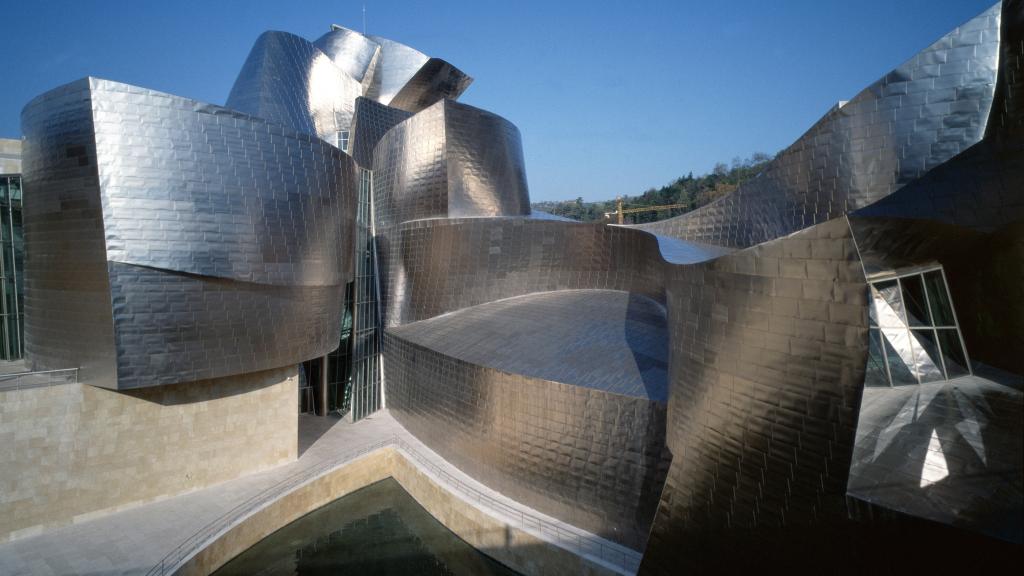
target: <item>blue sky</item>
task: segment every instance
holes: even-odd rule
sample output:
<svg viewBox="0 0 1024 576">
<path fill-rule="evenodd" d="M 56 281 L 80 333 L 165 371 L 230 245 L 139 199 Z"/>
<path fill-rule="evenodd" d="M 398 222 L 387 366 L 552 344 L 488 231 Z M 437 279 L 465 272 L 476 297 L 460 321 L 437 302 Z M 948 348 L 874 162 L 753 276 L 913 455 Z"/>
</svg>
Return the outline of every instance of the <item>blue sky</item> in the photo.
<svg viewBox="0 0 1024 576">
<path fill-rule="evenodd" d="M 710 171 L 715 163 L 760 152 L 775 153 L 791 143 L 838 100 L 845 100 L 947 32 L 992 5 L 990 0 L 864 0 L 602 1 L 464 0 L 426 2 L 367 0 L 367 32 L 389 37 L 455 64 L 477 79 L 460 100 L 506 117 L 521 129 L 532 198 L 602 200 L 659 186 L 691 171 L 698 174 Z M 0 92 L 0 137 L 18 137 L 20 108 L 36 94 L 86 75 L 102 77 L 222 104 L 255 38 L 266 29 L 284 30 L 314 39 L 327 31 L 331 22 L 360 29 L 363 1 L 269 0 L 206 1 L 10 0 L 0 9 L 5 25 L 0 38 L 0 67 L 5 87 Z"/>
</svg>

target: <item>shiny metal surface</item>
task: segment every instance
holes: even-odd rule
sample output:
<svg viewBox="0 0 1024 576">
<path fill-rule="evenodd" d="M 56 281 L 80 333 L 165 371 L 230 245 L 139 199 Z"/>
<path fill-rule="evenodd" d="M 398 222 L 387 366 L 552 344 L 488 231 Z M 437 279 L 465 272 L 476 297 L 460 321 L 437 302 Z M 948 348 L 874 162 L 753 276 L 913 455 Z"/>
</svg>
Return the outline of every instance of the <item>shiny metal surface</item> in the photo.
<svg viewBox="0 0 1024 576">
<path fill-rule="evenodd" d="M 369 170 L 373 168 L 373 157 L 374 149 L 382 137 L 393 127 L 411 117 L 412 113 L 386 106 L 375 101 L 363 97 L 356 100 L 355 107 L 356 111 L 352 129 L 352 143 L 349 150 L 358 165 Z"/>
<path fill-rule="evenodd" d="M 732 565 L 726 551 L 732 549 L 736 535 L 753 533 L 753 540 L 770 550 L 784 528 L 845 522 L 844 498 L 867 354 L 867 288 L 849 227 L 845 217 L 701 264 L 669 267 L 666 279 L 671 354 L 667 438 L 672 460 L 640 573 L 669 574 Z"/>
<path fill-rule="evenodd" d="M 30 362 L 43 369 L 81 365 L 83 382 L 121 389 L 196 380 L 278 367 L 325 354 L 338 344 L 342 288 L 351 277 L 356 175 L 352 159 L 321 140 L 231 110 L 120 83 L 90 78 L 64 86 L 37 98 L 22 112 L 25 137 L 26 233 L 28 245 L 26 351 Z"/>
<path fill-rule="evenodd" d="M 314 41 L 314 45 L 329 57 L 340 70 L 362 84 L 364 93 L 368 89 L 374 75 L 380 51 L 380 45 L 359 33 L 340 26 L 332 25 L 331 31 Z"/>
<path fill-rule="evenodd" d="M 394 326 L 425 319 L 473 305 L 526 294 L 559 290 L 594 289 L 628 291 L 663 303 L 663 270 L 656 240 L 650 235 L 639 231 L 596 224 L 585 224 L 524 218 L 482 218 L 478 219 L 435 219 L 414 221 L 401 225 L 392 234 L 377 237 L 381 257 L 382 293 L 386 295 L 384 312 L 385 326 Z"/>
<path fill-rule="evenodd" d="M 664 306 L 647 297 L 622 291 L 589 289 L 543 292 L 489 302 L 390 329 L 390 334 L 466 362 L 499 370 L 663 403 L 667 401 L 668 334 Z"/>
<path fill-rule="evenodd" d="M 860 209 L 902 188 L 980 141 L 985 132 L 996 87 L 1000 45 L 1000 7 L 999 3 L 956 29 L 855 96 L 831 110 L 803 136 L 776 157 L 759 176 L 723 198 L 685 215 L 637 227 L 668 236 L 731 247 L 749 247 Z"/>
<path fill-rule="evenodd" d="M 389 410 L 411 433 L 451 463 L 489 487 L 531 507 L 616 542 L 642 550 L 666 465 L 662 439 L 665 415 L 664 403 L 520 375 L 466 362 L 386 331 L 384 337 L 386 381 Z"/>
<path fill-rule="evenodd" d="M 412 112 L 418 112 L 444 99 L 457 99 L 468 87 L 472 83 L 473 79 L 460 70 L 444 60 L 431 57 L 402 88 L 390 102 L 389 106 Z"/>
<path fill-rule="evenodd" d="M 260 117 L 300 132 L 315 135 L 333 144 L 337 144 L 339 133 L 350 130 L 354 108 L 354 100 L 363 94 L 362 84 L 339 68 L 329 57 L 308 41 L 298 36 L 283 32 L 270 31 L 263 34 L 257 39 L 232 88 L 226 103 L 226 107 Z"/>
<path fill-rule="evenodd" d="M 380 48 L 380 54 L 372 83 L 364 95 L 381 103 L 389 105 L 402 89 L 416 74 L 429 59 L 426 55 L 408 46 L 392 40 L 368 34 L 368 39 L 378 44 Z"/>
<path fill-rule="evenodd" d="M 374 201 L 377 226 L 385 231 L 407 221 L 440 217 L 474 217 L 528 215 L 530 211 L 529 196 L 519 131 L 510 122 L 493 114 L 449 100 L 444 100 L 396 125 L 381 138 L 374 151 Z"/>
</svg>

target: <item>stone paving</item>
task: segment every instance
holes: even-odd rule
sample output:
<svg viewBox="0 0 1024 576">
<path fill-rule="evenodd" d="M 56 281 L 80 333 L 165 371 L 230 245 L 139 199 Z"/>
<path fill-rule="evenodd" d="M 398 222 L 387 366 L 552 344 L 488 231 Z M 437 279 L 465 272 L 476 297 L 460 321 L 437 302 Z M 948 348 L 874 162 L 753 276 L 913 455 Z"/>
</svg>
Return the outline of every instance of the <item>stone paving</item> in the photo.
<svg viewBox="0 0 1024 576">
<path fill-rule="evenodd" d="M 392 418 L 386 409 L 355 424 L 335 418 L 300 417 L 299 457 L 296 461 L 265 472 L 251 475 L 201 490 L 172 497 L 62 528 L 0 544 L 0 575 L 119 574 L 145 574 L 180 545 L 207 525 L 220 519 L 239 505 L 302 471 L 318 467 L 346 452 L 397 437 L 413 448 L 419 456 L 444 469 L 461 483 L 497 499 L 507 508 L 515 508 L 555 526 L 612 547 L 616 545 L 525 507 L 473 481 L 425 447 Z M 640 553 L 622 548 L 630 563 L 639 563 Z M 499 518 L 507 516 L 505 511 L 484 510 Z"/>
</svg>

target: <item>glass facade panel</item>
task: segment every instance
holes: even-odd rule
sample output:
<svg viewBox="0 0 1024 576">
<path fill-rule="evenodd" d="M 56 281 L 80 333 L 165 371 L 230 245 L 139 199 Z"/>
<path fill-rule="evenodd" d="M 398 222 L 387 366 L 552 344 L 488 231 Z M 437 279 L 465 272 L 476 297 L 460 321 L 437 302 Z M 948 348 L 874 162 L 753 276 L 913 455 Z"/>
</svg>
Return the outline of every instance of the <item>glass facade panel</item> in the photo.
<svg viewBox="0 0 1024 576">
<path fill-rule="evenodd" d="M 918 380 L 912 369 L 914 358 L 908 331 L 904 329 L 882 329 L 885 352 L 888 362 L 889 373 L 893 385 L 917 384 Z"/>
<path fill-rule="evenodd" d="M 375 241 L 372 228 L 372 172 L 361 168 L 356 234 L 356 244 L 353 328 L 353 343 L 352 360 L 353 372 L 352 395 L 352 419 L 356 421 L 382 408 L 380 357 L 380 346 L 377 275 Z"/>
<path fill-rule="evenodd" d="M 869 345 L 869 356 L 866 371 L 865 382 L 865 386 L 876 387 L 890 387 L 887 370 L 885 364 L 885 358 L 882 349 L 881 331 L 872 327 L 869 331 L 870 342 Z"/>
<path fill-rule="evenodd" d="M 937 329 L 938 341 L 940 347 L 945 368 L 949 379 L 967 375 L 970 373 L 967 367 L 967 361 L 957 329 Z"/>
<path fill-rule="evenodd" d="M 934 382 L 969 374 L 969 363 L 956 325 L 955 316 L 942 270 L 936 269 L 871 283 L 872 304 L 870 308 L 870 342 L 867 374 L 870 386 L 881 378 L 887 378 L 891 385 Z M 879 367 L 888 367 L 884 373 Z"/>
<path fill-rule="evenodd" d="M 903 278 L 900 281 L 902 288 L 903 301 L 908 321 L 910 326 L 932 326 L 931 317 L 928 309 L 923 282 L 921 276 L 916 275 Z"/>
<path fill-rule="evenodd" d="M 945 380 L 934 329 L 915 329 L 911 331 L 914 342 L 914 347 L 916 354 L 916 366 L 921 383 Z"/>
<path fill-rule="evenodd" d="M 906 316 L 900 292 L 898 280 L 890 280 L 877 283 L 873 285 L 873 293 L 875 293 L 875 306 L 877 314 L 877 320 L 880 326 L 887 327 L 906 324 Z"/>
<path fill-rule="evenodd" d="M 955 321 L 944 278 L 941 270 L 934 270 L 924 274 L 923 278 L 927 291 L 927 296 L 936 326 L 955 326 Z"/>
<path fill-rule="evenodd" d="M 23 357 L 23 287 L 22 272 L 24 264 L 24 245 L 21 208 L 22 204 L 21 180 L 19 175 L 0 176 L 0 360 L 13 360 Z"/>
</svg>

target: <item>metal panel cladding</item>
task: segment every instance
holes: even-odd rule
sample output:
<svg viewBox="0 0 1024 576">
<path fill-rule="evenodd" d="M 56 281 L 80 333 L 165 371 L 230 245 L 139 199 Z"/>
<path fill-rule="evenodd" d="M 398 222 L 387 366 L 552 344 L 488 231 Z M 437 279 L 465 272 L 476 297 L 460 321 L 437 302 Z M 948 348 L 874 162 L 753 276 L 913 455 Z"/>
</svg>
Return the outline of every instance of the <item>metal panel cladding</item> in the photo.
<svg viewBox="0 0 1024 576">
<path fill-rule="evenodd" d="M 374 153 L 374 197 L 377 226 L 384 229 L 411 220 L 442 217 L 475 217 L 528 215 L 530 211 L 529 196 L 519 131 L 514 125 L 497 115 L 449 100 L 444 100 L 396 125 L 378 143 Z"/>
<path fill-rule="evenodd" d="M 416 73 L 390 102 L 390 106 L 413 112 L 418 112 L 443 99 L 457 99 L 468 87 L 472 83 L 473 79 L 460 70 L 444 60 L 431 57 Z"/>
<path fill-rule="evenodd" d="M 845 493 L 867 356 L 867 286 L 847 220 L 843 217 L 781 239 L 697 265 L 668 267 L 666 283 L 670 338 L 670 383 L 666 441 L 673 458 L 641 569 L 641 574 L 718 573 L 739 562 L 733 554 L 775 554 L 775 538 L 794 538 L 801 530 L 846 521 Z"/>
<path fill-rule="evenodd" d="M 359 33 L 340 26 L 333 25 L 331 31 L 317 39 L 313 44 L 330 58 L 338 68 L 362 84 L 364 92 L 368 89 L 374 75 L 380 52 L 380 45 Z"/>
<path fill-rule="evenodd" d="M 392 100 L 429 59 L 426 55 L 408 46 L 386 38 L 371 35 L 367 37 L 380 46 L 380 53 L 372 83 L 365 95 L 384 104 L 390 104 Z"/>
<path fill-rule="evenodd" d="M 531 293 L 555 290 L 600 289 L 630 291 L 663 302 L 663 272 L 656 239 L 651 235 L 634 230 L 603 225 L 522 218 L 495 218 L 491 219 L 423 220 L 403 224 L 390 235 L 379 237 L 382 276 L 381 289 L 386 296 L 383 314 L 386 326 L 394 326 L 425 319 L 477 304 Z"/>
<path fill-rule="evenodd" d="M 351 141 L 349 149 L 354 159 L 359 166 L 368 169 L 372 169 L 374 148 L 382 137 L 393 127 L 412 116 L 410 112 L 386 106 L 368 98 L 363 97 L 356 99 Z"/>
<path fill-rule="evenodd" d="M 286 32 L 268 31 L 257 39 L 232 88 L 226 103 L 229 108 L 266 119 L 304 133 L 313 134 L 332 143 L 337 142 L 339 133 L 350 129 L 354 108 L 354 100 L 363 94 L 362 84 L 335 65 L 331 58 L 307 40 Z"/>
<path fill-rule="evenodd" d="M 984 134 L 996 86 L 1000 40 L 1000 3 L 951 32 L 846 102 L 836 106 L 795 143 L 785 150 L 756 178 L 742 185 L 735 192 L 688 214 L 639 227 L 661 234 L 689 240 L 734 247 L 749 247 L 834 218 L 868 205 L 900 189 L 980 141 Z"/>
<path fill-rule="evenodd" d="M 124 389 L 217 377 L 287 365 L 329 352 L 337 344 L 341 322 L 341 290 L 351 277 L 356 168 L 351 158 L 322 140 L 231 110 L 120 83 L 87 78 L 43 95 L 28 105 L 21 116 L 26 140 L 27 229 L 28 355 L 40 369 L 81 365 L 83 380 L 96 385 Z M 63 313 L 78 299 L 80 279 L 86 281 L 88 298 L 71 314 L 82 331 L 71 331 Z M 82 242 L 66 242 L 68 232 L 81 237 Z"/>
</svg>

